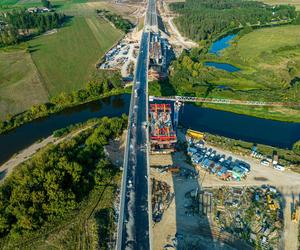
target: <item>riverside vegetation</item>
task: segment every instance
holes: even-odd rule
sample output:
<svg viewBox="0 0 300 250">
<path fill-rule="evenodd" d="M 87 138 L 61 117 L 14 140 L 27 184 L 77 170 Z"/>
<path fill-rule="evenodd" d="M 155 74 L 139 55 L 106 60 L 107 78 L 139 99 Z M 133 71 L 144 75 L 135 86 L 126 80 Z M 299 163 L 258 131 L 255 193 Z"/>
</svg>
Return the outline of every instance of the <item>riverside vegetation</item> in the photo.
<svg viewBox="0 0 300 250">
<path fill-rule="evenodd" d="M 150 88 L 150 93 L 157 95 L 176 95 L 261 101 L 278 102 L 298 102 L 300 98 L 299 63 L 299 48 L 300 42 L 296 34 L 300 31 L 299 20 L 299 15 L 292 6 L 270 6 L 260 2 L 233 0 L 224 0 L 216 2 L 211 0 L 188 0 L 183 3 L 174 3 L 170 4 L 171 9 L 179 14 L 175 21 L 180 31 L 186 36 L 199 42 L 199 47 L 182 53 L 177 60 L 173 62 L 170 68 L 169 79 L 163 82 L 154 82 Z M 300 122 L 300 107 L 251 107 L 235 105 L 201 104 L 206 107 L 269 119 L 293 122 Z M 213 41 L 231 32 L 238 32 L 237 38 L 233 41 L 231 46 L 220 53 L 220 57 L 209 53 L 209 49 Z M 204 66 L 207 61 L 229 63 L 241 69 L 237 72 L 231 73 L 211 67 Z M 283 25 L 279 27 L 261 28 L 266 25 L 277 24 L 291 23 L 295 25 Z"/>
<path fill-rule="evenodd" d="M 71 93 L 64 93 L 64 92 L 57 96 L 52 98 L 51 102 L 32 106 L 31 109 L 17 115 L 13 116 L 8 115 L 6 121 L 0 121 L 0 133 L 7 131 L 38 118 L 47 116 L 50 114 L 58 112 L 65 108 L 77 105 L 89 101 L 98 99 L 105 96 L 123 93 L 127 90 L 122 87 L 122 82 L 121 77 L 119 73 L 115 73 L 113 74 L 102 74 L 98 75 L 93 80 L 88 83 L 84 89 L 80 89 Z"/>
<path fill-rule="evenodd" d="M 92 127 L 86 129 L 76 136 L 57 145 L 50 145 L 38 152 L 34 157 L 20 165 L 11 175 L 6 178 L 0 188 L 0 194 L 1 198 L 0 207 L 0 241 L 2 246 L 15 247 L 22 242 L 22 245 L 26 245 L 26 241 L 52 230 L 57 225 L 64 223 L 64 219 L 81 207 L 82 202 L 86 203 L 88 195 L 94 190 L 99 194 L 104 190 L 103 187 L 114 185 L 114 177 L 119 172 L 109 161 L 106 157 L 104 151 L 104 145 L 108 144 L 109 140 L 120 135 L 127 124 L 127 116 L 120 118 L 102 118 Z M 112 196 L 109 196 L 110 203 L 112 206 Z M 77 244 L 75 240 L 68 243 Z"/>
</svg>

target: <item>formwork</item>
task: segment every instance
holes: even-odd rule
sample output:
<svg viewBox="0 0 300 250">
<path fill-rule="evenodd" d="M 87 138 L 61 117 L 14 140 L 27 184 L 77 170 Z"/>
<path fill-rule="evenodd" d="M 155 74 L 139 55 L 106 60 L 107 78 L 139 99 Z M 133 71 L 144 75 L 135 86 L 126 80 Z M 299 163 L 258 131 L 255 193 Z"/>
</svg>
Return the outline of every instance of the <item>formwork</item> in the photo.
<svg viewBox="0 0 300 250">
<path fill-rule="evenodd" d="M 152 34 L 150 38 L 149 53 L 149 67 L 148 76 L 150 80 L 155 80 L 162 79 L 166 77 L 166 72 L 163 72 L 166 65 L 165 66 L 166 49 L 163 49 L 163 41 L 159 34 Z"/>
<path fill-rule="evenodd" d="M 174 131 L 171 117 L 172 111 L 170 104 L 150 104 L 150 133 L 151 153 L 169 153 L 174 151 L 176 142 L 177 142 L 176 132 Z"/>
</svg>

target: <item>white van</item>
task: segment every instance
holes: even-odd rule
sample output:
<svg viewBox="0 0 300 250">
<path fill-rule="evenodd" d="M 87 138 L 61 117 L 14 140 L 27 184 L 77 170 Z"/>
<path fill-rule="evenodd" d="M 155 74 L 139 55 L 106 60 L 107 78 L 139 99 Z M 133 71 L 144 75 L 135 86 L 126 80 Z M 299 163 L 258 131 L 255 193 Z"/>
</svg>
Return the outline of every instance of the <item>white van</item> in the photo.
<svg viewBox="0 0 300 250">
<path fill-rule="evenodd" d="M 284 171 L 285 169 L 285 167 L 284 166 L 280 164 L 276 164 L 275 166 L 274 164 L 274 169 L 281 171 Z"/>
</svg>

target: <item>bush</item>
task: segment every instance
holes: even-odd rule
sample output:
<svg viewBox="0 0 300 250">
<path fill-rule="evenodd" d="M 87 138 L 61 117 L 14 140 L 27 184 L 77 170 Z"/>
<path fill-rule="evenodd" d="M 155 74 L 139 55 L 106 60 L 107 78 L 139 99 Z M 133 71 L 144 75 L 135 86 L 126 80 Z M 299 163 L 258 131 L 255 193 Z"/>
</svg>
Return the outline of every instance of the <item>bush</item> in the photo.
<svg viewBox="0 0 300 250">
<path fill-rule="evenodd" d="M 298 141 L 296 143 L 295 142 L 293 146 L 293 150 L 296 154 L 300 155 L 300 140 Z"/>
</svg>

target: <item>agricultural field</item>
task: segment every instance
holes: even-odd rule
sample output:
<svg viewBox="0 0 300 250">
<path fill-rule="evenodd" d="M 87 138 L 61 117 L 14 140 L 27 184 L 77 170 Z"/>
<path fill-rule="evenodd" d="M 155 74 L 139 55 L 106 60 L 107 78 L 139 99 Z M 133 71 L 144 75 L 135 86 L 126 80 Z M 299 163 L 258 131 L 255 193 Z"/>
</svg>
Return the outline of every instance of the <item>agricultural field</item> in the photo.
<svg viewBox="0 0 300 250">
<path fill-rule="evenodd" d="M 121 6 L 108 1 L 100 1 L 98 2 L 87 2 L 72 4 L 65 4 L 60 6 L 59 10 L 62 11 L 68 15 L 77 16 L 90 16 L 94 14 L 97 9 L 105 9 L 115 13 L 121 15 L 125 18 L 131 20 L 129 21 L 135 22 L 136 20 L 135 16 L 130 15 L 137 9 L 131 6 L 125 5 Z"/>
<path fill-rule="evenodd" d="M 89 18 L 79 17 L 74 17 L 66 27 L 60 28 L 56 34 L 41 36 L 29 42 L 29 44 L 33 60 L 36 65 L 49 92 L 50 96 L 56 95 L 62 92 L 69 92 L 83 87 L 87 82 L 95 69 L 95 64 L 102 56 L 116 41 L 122 37 L 122 33 L 114 28 L 107 22 L 94 16 Z"/>
<path fill-rule="evenodd" d="M 121 8 L 114 3 L 106 1 L 96 2 L 89 2 L 85 0 L 74 0 L 70 1 L 60 0 L 51 0 L 58 12 L 62 12 L 71 17 L 62 28 L 55 30 L 49 34 L 39 36 L 34 39 L 13 48 L 8 51 L 0 50 L 0 119 L 5 119 L 8 113 L 12 115 L 23 111 L 29 108 L 34 104 L 47 102 L 51 97 L 63 92 L 70 92 L 84 86 L 91 77 L 95 71 L 95 65 L 104 54 L 108 50 L 123 36 L 122 32 L 114 28 L 111 24 L 96 16 L 96 9 L 107 9 L 127 17 L 135 8 L 129 7 L 125 5 Z M 0 2 L 0 11 L 6 11 L 15 8 L 24 8 L 40 5 L 40 0 L 6 0 Z"/>
<path fill-rule="evenodd" d="M 33 62 L 30 54 L 24 49 L 18 49 L 20 50 L 6 51 L 0 51 L 0 119 L 5 119 L 7 114 L 18 113 L 23 111 L 33 105 L 39 103 L 48 101 L 48 93 L 43 83 L 40 78 L 37 70 Z"/>
</svg>

